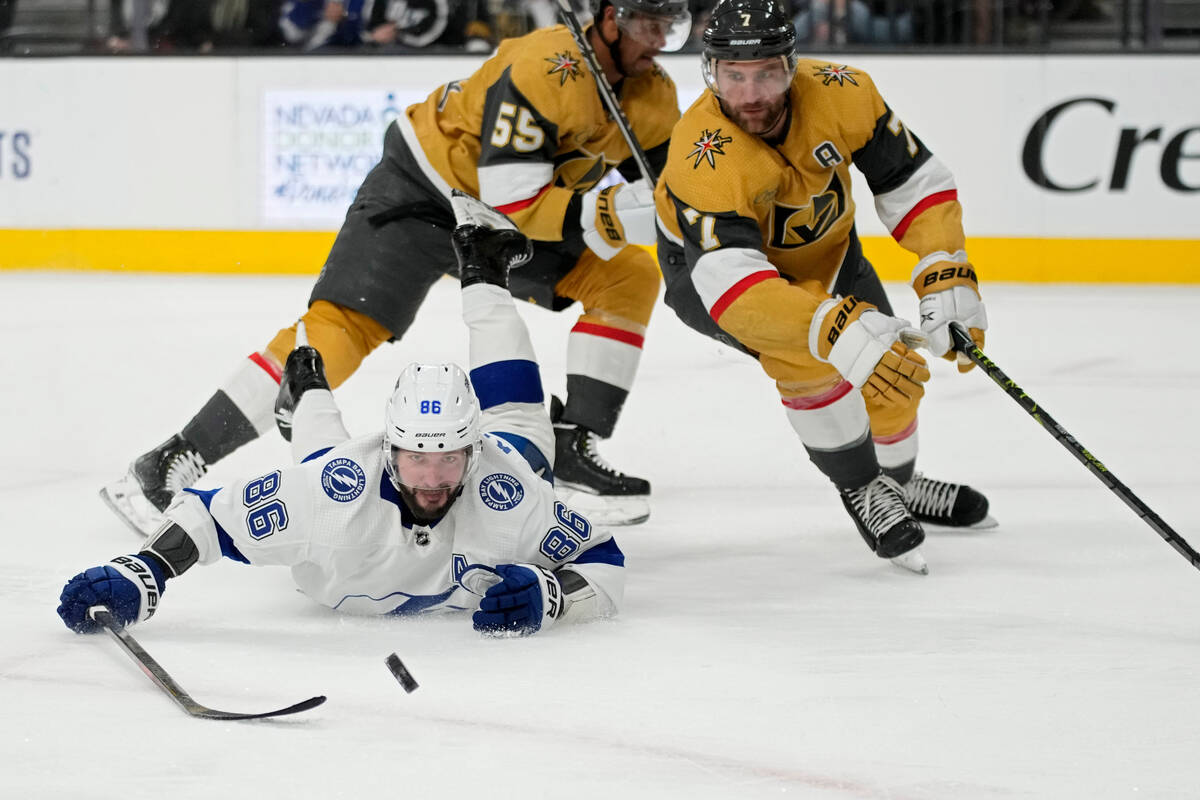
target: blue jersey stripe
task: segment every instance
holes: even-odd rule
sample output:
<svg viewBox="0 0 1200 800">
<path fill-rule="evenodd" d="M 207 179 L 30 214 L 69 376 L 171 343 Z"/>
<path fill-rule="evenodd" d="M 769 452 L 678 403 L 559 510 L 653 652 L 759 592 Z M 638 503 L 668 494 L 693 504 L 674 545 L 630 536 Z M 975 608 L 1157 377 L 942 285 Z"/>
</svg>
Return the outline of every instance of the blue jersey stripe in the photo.
<svg viewBox="0 0 1200 800">
<path fill-rule="evenodd" d="M 211 513 L 210 507 L 213 496 L 221 489 L 205 490 L 186 488 L 183 490 L 199 497 L 209 512 L 216 530 L 222 555 L 232 560 L 247 564 L 251 563 L 238 549 L 231 538 Z"/>
<path fill-rule="evenodd" d="M 305 463 L 319 458 L 332 450 L 332 445 L 318 450 L 305 457 L 300 463 Z"/>
<path fill-rule="evenodd" d="M 625 557 L 614 539 L 610 539 L 587 550 L 577 558 L 568 563 L 578 564 L 595 563 L 604 563 L 624 568 Z"/>
<path fill-rule="evenodd" d="M 554 476 L 553 471 L 548 460 L 539 448 L 526 438 L 510 432 L 500 431 L 494 431 L 490 435 L 503 439 L 514 447 L 517 451 L 530 465 L 534 473 L 552 485 L 554 484 Z"/>
<path fill-rule="evenodd" d="M 481 406 L 484 409 L 511 402 L 540 404 L 544 402 L 544 394 L 537 364 L 532 361 L 515 359 L 489 363 L 471 370 L 470 377 Z"/>
</svg>

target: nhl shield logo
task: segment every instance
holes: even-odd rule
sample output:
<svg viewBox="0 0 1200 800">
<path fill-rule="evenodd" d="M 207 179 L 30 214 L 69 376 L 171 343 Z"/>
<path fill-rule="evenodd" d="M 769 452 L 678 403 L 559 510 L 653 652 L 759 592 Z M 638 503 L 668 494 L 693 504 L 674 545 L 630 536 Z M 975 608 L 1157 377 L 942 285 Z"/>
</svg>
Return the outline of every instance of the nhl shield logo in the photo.
<svg viewBox="0 0 1200 800">
<path fill-rule="evenodd" d="M 330 498 L 338 502 L 349 502 L 360 496 L 364 490 L 366 483 L 364 470 L 355 462 L 347 458 L 335 458 L 326 464 L 321 474 L 321 484 L 324 491 Z"/>
<path fill-rule="evenodd" d="M 503 473 L 495 473 L 486 477 L 480 482 L 479 493 L 483 503 L 493 510 L 506 511 L 515 508 L 522 500 L 525 493 L 522 485 L 514 476 Z"/>
</svg>

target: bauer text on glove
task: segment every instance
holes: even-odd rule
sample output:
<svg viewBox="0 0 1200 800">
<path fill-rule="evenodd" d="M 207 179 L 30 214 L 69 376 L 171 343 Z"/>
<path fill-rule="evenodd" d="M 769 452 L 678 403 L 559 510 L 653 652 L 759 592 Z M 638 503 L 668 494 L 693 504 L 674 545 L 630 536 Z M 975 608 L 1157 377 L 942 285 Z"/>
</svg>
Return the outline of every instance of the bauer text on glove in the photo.
<svg viewBox="0 0 1200 800">
<path fill-rule="evenodd" d="M 618 184 L 584 194 L 582 198 L 581 222 L 584 241 L 590 249 L 604 260 L 610 260 L 628 244 L 651 245 L 656 242 L 655 209 L 652 186 L 648 186 L 643 179 L 627 184 Z"/>
<path fill-rule="evenodd" d="M 906 321 L 881 313 L 871 304 L 851 296 L 844 298 L 831 298 L 820 305 L 814 315 L 809 332 L 809 350 L 818 360 L 831 364 L 851 385 L 862 390 L 865 397 L 887 405 L 905 405 L 921 397 L 924 392 L 923 383 L 929 379 L 930 373 L 924 359 L 900 340 L 902 333 L 921 334 Z"/>
</svg>

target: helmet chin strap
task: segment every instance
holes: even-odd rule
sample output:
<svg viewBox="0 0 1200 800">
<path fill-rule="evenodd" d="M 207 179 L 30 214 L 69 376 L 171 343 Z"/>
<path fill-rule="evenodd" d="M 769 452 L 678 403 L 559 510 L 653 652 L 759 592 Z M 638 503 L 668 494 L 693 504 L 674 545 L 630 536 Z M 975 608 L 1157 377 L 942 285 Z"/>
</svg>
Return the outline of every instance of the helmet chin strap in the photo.
<svg viewBox="0 0 1200 800">
<path fill-rule="evenodd" d="M 630 77 L 623 67 L 620 51 L 620 44 L 622 40 L 623 34 L 619 26 L 617 37 L 611 42 L 606 41 L 598 23 L 595 28 L 599 38 L 606 46 L 616 69 L 623 77 Z"/>
</svg>

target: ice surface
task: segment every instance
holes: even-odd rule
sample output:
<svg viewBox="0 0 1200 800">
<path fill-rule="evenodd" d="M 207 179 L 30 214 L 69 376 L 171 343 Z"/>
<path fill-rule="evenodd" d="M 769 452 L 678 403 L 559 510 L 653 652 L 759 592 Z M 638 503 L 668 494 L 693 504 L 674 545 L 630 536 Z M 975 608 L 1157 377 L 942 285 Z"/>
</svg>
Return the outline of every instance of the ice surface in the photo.
<svg viewBox="0 0 1200 800">
<path fill-rule="evenodd" d="M 922 579 L 871 556 L 790 430 L 771 384 L 753 363 L 687 330 L 664 307 L 652 322 L 640 375 L 615 438 L 602 447 L 611 462 L 655 483 L 651 522 L 617 533 L 630 568 L 626 606 L 620 618 L 517 640 L 481 639 L 465 615 L 413 620 L 347 618 L 318 607 L 293 589 L 287 572 L 228 563 L 196 569 L 169 585 L 158 616 L 132 633 L 200 703 L 230 711 L 261 711 L 327 693 L 324 707 L 279 721 L 226 723 L 190 720 L 105 637 L 71 635 L 53 613 L 62 583 L 76 572 L 139 546 L 95 494 L 136 456 L 180 428 L 230 370 L 303 309 L 311 280 L 0 272 L 0 405 L 5 457 L 0 464 L 0 614 L 0 795 L 16 798 L 664 798 L 1188 798 L 1200 795 L 1194 767 L 1200 735 L 1200 575 L 985 377 L 938 363 L 922 413 L 923 470 L 987 492 L 1000 528 L 972 533 L 931 532 L 924 550 L 932 574 Z M 1200 546 L 1196 516 L 1199 367 L 1194 353 L 1199 287 L 987 286 L 990 356 L 1179 533 Z M 438 283 L 408 338 L 378 350 L 337 394 L 353 433 L 376 429 L 393 377 L 410 360 L 466 359 L 456 283 Z M 550 390 L 564 386 L 565 335 L 575 316 L 523 306 Z M 218 464 L 205 485 L 288 459 L 285 442 L 271 435 Z M 421 686 L 406 696 L 383 662 L 395 650 Z M 899 313 L 916 314 L 911 291 L 893 286 Z"/>
</svg>

